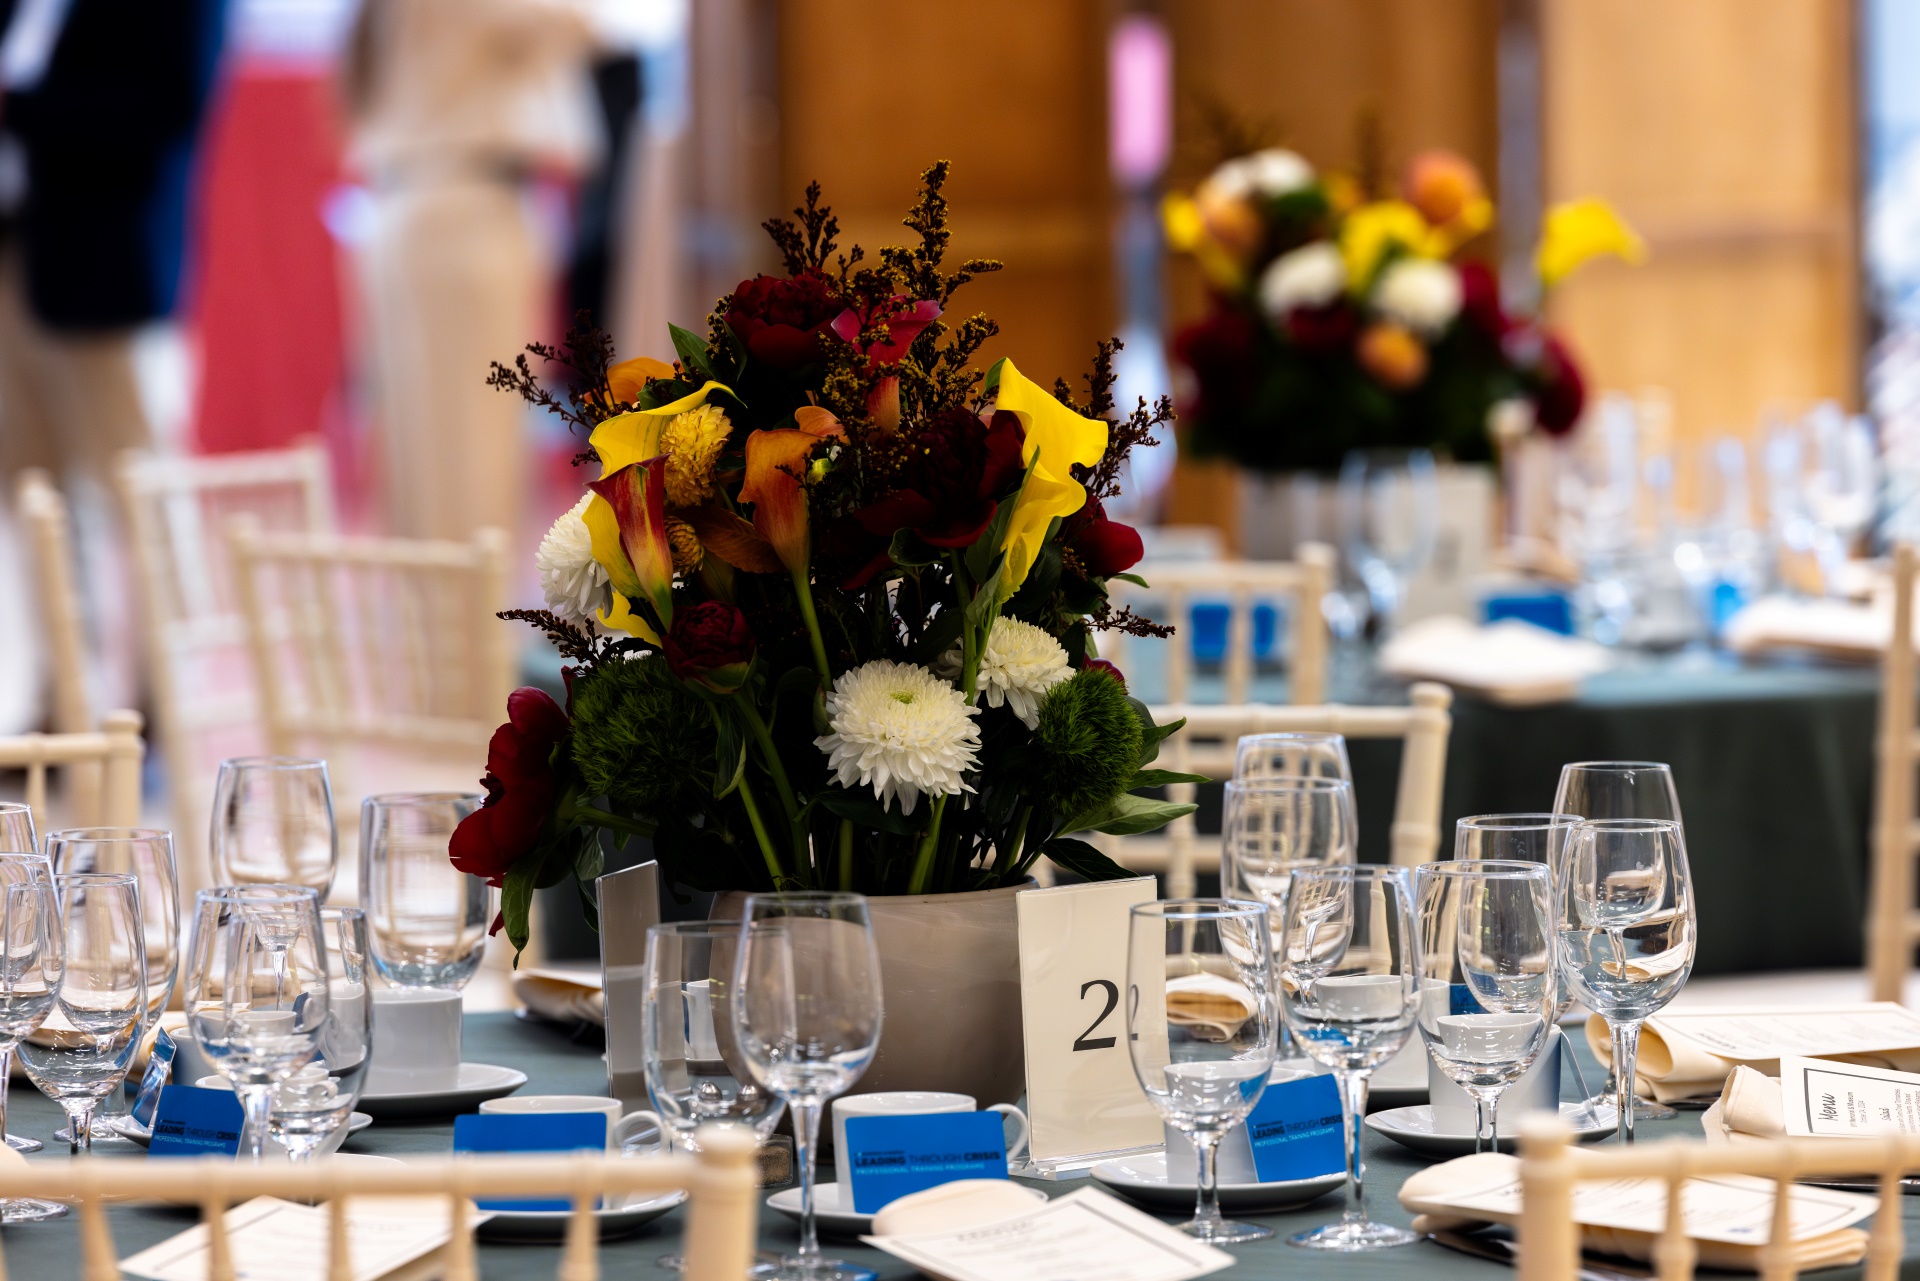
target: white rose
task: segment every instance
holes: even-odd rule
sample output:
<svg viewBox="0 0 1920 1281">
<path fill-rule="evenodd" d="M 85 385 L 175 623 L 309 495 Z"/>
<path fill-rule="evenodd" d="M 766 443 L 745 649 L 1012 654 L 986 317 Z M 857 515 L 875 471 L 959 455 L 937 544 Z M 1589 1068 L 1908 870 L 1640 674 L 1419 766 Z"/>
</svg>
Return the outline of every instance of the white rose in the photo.
<svg viewBox="0 0 1920 1281">
<path fill-rule="evenodd" d="M 1429 338 L 1437 336 L 1458 314 L 1463 298 L 1458 272 L 1449 264 L 1432 260 L 1404 258 L 1395 262 L 1382 273 L 1373 298 L 1374 306 L 1384 315 Z"/>
<path fill-rule="evenodd" d="M 1259 287 L 1260 300 L 1267 312 L 1276 319 L 1297 308 L 1323 306 L 1338 297 L 1346 282 L 1345 266 L 1338 250 L 1332 243 L 1322 240 L 1292 251 L 1274 260 L 1262 275 Z"/>
<path fill-rule="evenodd" d="M 1279 147 L 1260 151 L 1244 158 L 1241 163 L 1245 166 L 1247 180 L 1252 189 L 1267 198 L 1279 197 L 1310 185 L 1314 179 L 1314 172 L 1310 164 L 1296 153 Z"/>
</svg>

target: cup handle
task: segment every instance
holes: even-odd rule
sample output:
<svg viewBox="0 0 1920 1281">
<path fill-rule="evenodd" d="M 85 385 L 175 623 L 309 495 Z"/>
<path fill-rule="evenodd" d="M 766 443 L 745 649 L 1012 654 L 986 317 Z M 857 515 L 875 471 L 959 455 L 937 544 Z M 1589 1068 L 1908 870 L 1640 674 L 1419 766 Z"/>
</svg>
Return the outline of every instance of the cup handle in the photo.
<svg viewBox="0 0 1920 1281">
<path fill-rule="evenodd" d="M 1009 1104 L 993 1104 L 987 1109 L 1017 1122 L 1017 1132 L 1015 1137 L 1007 1142 L 1007 1153 L 1010 1166 L 1026 1150 L 1029 1133 L 1029 1123 L 1027 1117 L 1017 1106 Z"/>
<path fill-rule="evenodd" d="M 661 1136 L 657 1151 L 665 1151 L 670 1146 L 668 1129 L 662 1118 L 655 1112 L 643 1109 L 629 1113 L 613 1122 L 611 1134 L 613 1152 L 618 1153 L 623 1148 L 627 1135 L 643 1123 L 652 1124 Z"/>
</svg>

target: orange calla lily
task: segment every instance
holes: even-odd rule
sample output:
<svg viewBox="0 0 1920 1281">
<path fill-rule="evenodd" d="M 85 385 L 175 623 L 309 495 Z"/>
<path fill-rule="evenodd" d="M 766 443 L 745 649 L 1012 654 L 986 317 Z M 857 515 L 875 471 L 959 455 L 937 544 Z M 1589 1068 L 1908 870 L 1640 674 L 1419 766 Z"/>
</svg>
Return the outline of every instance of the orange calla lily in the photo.
<svg viewBox="0 0 1920 1281">
<path fill-rule="evenodd" d="M 1021 457 L 1028 469 L 1000 547 L 1006 553 L 999 592 L 1004 599 L 1020 587 L 1038 556 L 1054 520 L 1076 513 L 1086 502 L 1086 489 L 1072 476 L 1072 465 L 1092 466 L 1104 455 L 1108 442 L 1108 424 L 1076 414 L 1047 391 L 1021 375 L 1009 359 L 1002 358 L 987 372 L 986 387 L 996 392 L 996 409 L 1018 415 L 1025 433 Z"/>
<path fill-rule="evenodd" d="M 632 405 L 643 392 L 648 379 L 673 379 L 676 375 L 673 366 L 657 359 L 641 356 L 613 365 L 608 371 L 609 388 L 616 403 L 624 405 Z"/>
<path fill-rule="evenodd" d="M 823 439 L 844 439 L 844 428 L 829 411 L 808 405 L 795 412 L 798 428 L 754 431 L 745 446 L 745 478 L 739 496 L 741 501 L 753 505 L 753 522 L 791 574 L 801 579 L 806 575 L 810 552 L 808 511 L 803 479 L 809 454 Z"/>
<path fill-rule="evenodd" d="M 602 617 L 602 622 L 657 641 L 671 624 L 673 571 L 665 517 L 665 458 L 656 457 L 627 466 L 588 487 L 604 502 L 591 504 L 584 516 L 589 530 L 594 558 L 606 569 L 617 600 L 614 612 Z M 611 528 L 605 516 L 595 520 L 596 508 L 612 516 Z M 635 622 L 646 624 L 646 633 L 635 628 Z"/>
</svg>

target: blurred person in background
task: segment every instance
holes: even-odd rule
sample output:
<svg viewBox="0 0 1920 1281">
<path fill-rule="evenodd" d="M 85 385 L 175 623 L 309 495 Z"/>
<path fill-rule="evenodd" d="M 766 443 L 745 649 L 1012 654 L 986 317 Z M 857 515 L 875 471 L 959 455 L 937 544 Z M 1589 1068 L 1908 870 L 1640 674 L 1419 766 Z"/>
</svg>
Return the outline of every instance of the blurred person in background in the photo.
<svg viewBox="0 0 1920 1281">
<path fill-rule="evenodd" d="M 482 525 L 499 525 L 520 539 L 521 512 L 531 480 L 523 403 L 486 385 L 490 361 L 510 361 L 528 339 L 553 331 L 550 301 L 559 263 L 528 208 L 529 181 L 539 175 L 577 176 L 595 156 L 599 138 L 588 68 L 594 41 L 585 11 L 562 0 L 364 0 L 348 42 L 342 81 L 352 129 L 351 157 L 372 194 L 370 226 L 356 250 L 366 314 L 366 367 L 371 377 L 388 529 L 403 536 L 463 538 Z"/>
</svg>

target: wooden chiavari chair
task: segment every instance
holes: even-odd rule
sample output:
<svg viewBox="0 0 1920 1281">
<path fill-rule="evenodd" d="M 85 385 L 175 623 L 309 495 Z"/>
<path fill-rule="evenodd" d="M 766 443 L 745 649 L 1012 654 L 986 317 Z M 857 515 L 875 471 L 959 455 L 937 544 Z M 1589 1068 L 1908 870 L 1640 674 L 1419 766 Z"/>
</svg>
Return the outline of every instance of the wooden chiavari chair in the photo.
<svg viewBox="0 0 1920 1281">
<path fill-rule="evenodd" d="M 32 810 L 37 831 L 49 831 L 48 770 L 56 767 L 87 772 L 98 784 L 90 793 L 70 789 L 70 824 L 77 826 L 139 826 L 141 818 L 141 767 L 145 752 L 140 713 L 129 710 L 107 712 L 100 731 L 23 735 L 0 737 L 0 768 L 26 770 L 26 802 Z"/>
<path fill-rule="evenodd" d="M 56 733 L 77 734 L 95 729 L 89 678 L 89 652 L 78 590 L 68 504 L 48 472 L 37 467 L 22 470 L 16 484 L 16 511 L 34 562 L 35 601 L 51 693 L 49 722 Z M 101 773 L 92 761 L 77 760 L 68 764 L 66 782 L 69 799 L 77 815 L 99 811 Z"/>
<path fill-rule="evenodd" d="M 1868 968 L 1872 1000 L 1900 1001 L 1920 934 L 1920 913 L 1915 904 L 1915 860 L 1920 851 L 1920 817 L 1916 817 L 1916 770 L 1920 768 L 1920 728 L 1916 728 L 1916 660 L 1913 613 L 1916 574 L 1920 567 L 1920 555 L 1910 543 L 1894 547 L 1892 632 L 1885 656 L 1879 714 L 1867 938 Z"/>
</svg>

